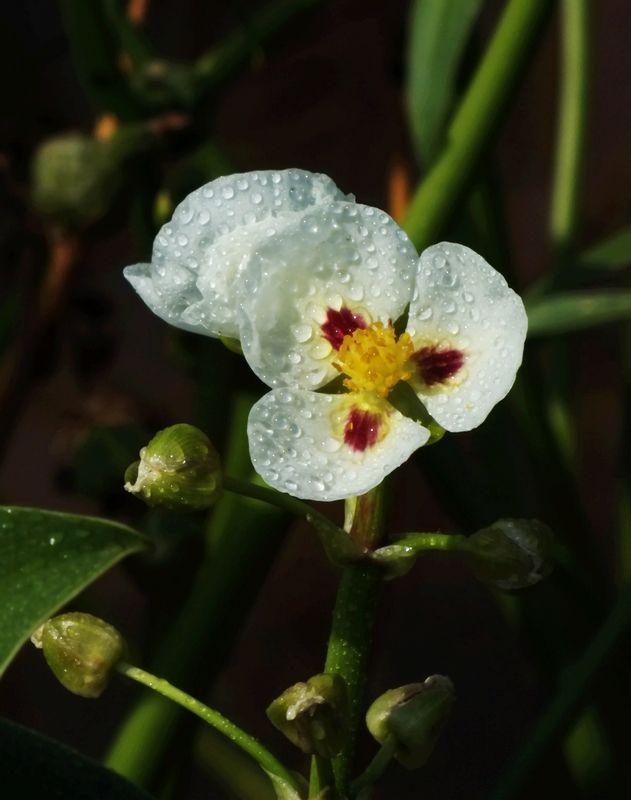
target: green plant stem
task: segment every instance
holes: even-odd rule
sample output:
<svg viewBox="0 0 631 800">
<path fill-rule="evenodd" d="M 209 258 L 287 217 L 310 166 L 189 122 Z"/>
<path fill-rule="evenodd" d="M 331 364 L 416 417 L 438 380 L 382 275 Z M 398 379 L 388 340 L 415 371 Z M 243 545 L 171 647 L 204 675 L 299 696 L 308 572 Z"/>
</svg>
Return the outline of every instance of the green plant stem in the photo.
<svg viewBox="0 0 631 800">
<path fill-rule="evenodd" d="M 533 732 L 506 769 L 489 800 L 507 800 L 518 796 L 545 756 L 561 737 L 582 705 L 595 678 L 622 647 L 631 630 L 631 586 L 626 586 L 608 617 L 581 657 L 565 673 L 562 687 L 537 724 Z"/>
<path fill-rule="evenodd" d="M 224 489 L 236 494 L 265 502 L 296 516 L 304 519 L 312 525 L 318 534 L 327 553 L 334 563 L 342 564 L 360 559 L 365 553 L 365 548 L 358 544 L 344 531 L 327 517 L 306 503 L 290 495 L 279 492 L 269 487 L 225 475 L 224 480 Z"/>
<path fill-rule="evenodd" d="M 334 525 L 329 518 L 298 498 L 279 492 L 275 489 L 231 476 L 225 475 L 223 481 L 224 489 L 230 492 L 261 501 L 277 507 L 287 512 L 303 519 L 317 526 L 328 527 L 333 526 L 341 530 L 338 526 Z"/>
<path fill-rule="evenodd" d="M 134 680 L 167 698 L 174 703 L 189 711 L 220 732 L 256 761 L 264 771 L 279 778 L 297 791 L 298 786 L 292 773 L 256 739 L 244 731 L 217 711 L 207 706 L 200 701 L 174 686 L 163 678 L 159 678 L 144 670 L 121 661 L 116 668 L 118 672 L 128 678 Z"/>
<path fill-rule="evenodd" d="M 187 688 L 197 684 L 203 660 L 203 680 L 208 681 L 219 668 L 239 629 L 273 560 L 286 526 L 287 518 L 274 508 L 226 494 L 215 507 L 208 530 L 207 552 L 188 596 L 151 662 L 152 670 Z M 139 785 L 148 785 L 156 773 L 180 723 L 180 709 L 154 692 L 144 692 L 133 706 L 118 732 L 107 756 L 108 766 Z M 249 453 L 245 427 L 252 400 L 244 395 L 237 399 L 229 432 L 226 466 L 232 473 L 250 475 Z"/>
<path fill-rule="evenodd" d="M 468 543 L 468 537 L 457 534 L 444 534 L 439 532 L 408 533 L 389 544 L 379 548 L 374 553 L 386 558 L 390 553 L 396 553 L 402 549 L 406 550 L 411 553 L 419 553 L 425 551 L 463 551 L 467 549 Z"/>
<path fill-rule="evenodd" d="M 372 638 L 372 630 L 382 576 L 380 569 L 370 564 L 359 564 L 346 567 L 343 571 L 335 603 L 325 663 L 325 672 L 339 674 L 346 682 L 349 700 L 349 733 L 341 753 L 333 761 L 336 797 L 345 798 L 348 794 L 350 772 L 354 755 L 357 736 L 361 721 L 363 696 L 365 688 L 367 667 Z M 382 484 L 366 494 L 347 502 L 352 508 L 352 520 L 349 533 L 352 539 L 362 547 L 373 549 L 383 535 L 386 507 L 386 487 Z M 312 770 L 310 796 L 314 798 L 321 789 L 316 770 Z"/>
<path fill-rule="evenodd" d="M 589 82 L 589 0 L 562 0 L 562 34 L 560 100 L 555 167 L 550 223 L 550 234 L 558 259 L 565 260 L 573 248 L 580 217 L 580 205 L 582 166 L 587 134 L 587 105 Z"/>
<path fill-rule="evenodd" d="M 312 784 L 310 787 L 309 797 L 317 797 L 326 787 L 330 787 L 329 794 L 334 790 L 335 782 L 331 760 L 317 755 L 312 758 Z"/>
<path fill-rule="evenodd" d="M 353 796 L 358 795 L 363 789 L 373 786 L 381 777 L 391 762 L 396 750 L 396 743 L 393 737 L 388 737 L 364 771 L 352 784 L 351 788 Z"/>
<path fill-rule="evenodd" d="M 475 169 L 497 130 L 507 103 L 526 63 L 529 50 L 536 39 L 537 32 L 553 4 L 550 0 L 510 0 L 503 14 L 492 39 L 454 116 L 448 132 L 448 141 L 443 151 L 413 197 L 403 226 L 419 249 L 426 247 L 439 235 L 468 187 Z"/>
</svg>

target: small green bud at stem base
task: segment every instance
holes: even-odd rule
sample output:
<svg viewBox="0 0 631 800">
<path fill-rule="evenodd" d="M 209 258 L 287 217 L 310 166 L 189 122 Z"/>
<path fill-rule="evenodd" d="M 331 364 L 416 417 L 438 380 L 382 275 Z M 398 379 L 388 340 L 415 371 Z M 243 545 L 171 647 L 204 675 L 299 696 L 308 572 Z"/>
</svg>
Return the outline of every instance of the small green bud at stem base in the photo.
<svg viewBox="0 0 631 800">
<path fill-rule="evenodd" d="M 269 705 L 266 713 L 272 724 L 305 753 L 318 755 L 324 758 L 331 758 L 339 753 L 344 743 L 348 725 L 348 702 L 346 686 L 342 678 L 335 674 L 319 674 L 305 682 L 298 683 L 288 689 Z"/>
<path fill-rule="evenodd" d="M 35 646 L 41 649 L 48 664 L 54 674 L 64 687 L 75 694 L 88 698 L 96 698 L 100 696 L 108 684 L 111 675 L 118 663 L 124 655 L 125 645 L 123 638 L 115 628 L 102 620 L 86 613 L 74 612 L 53 617 L 32 634 L 31 640 Z"/>
</svg>

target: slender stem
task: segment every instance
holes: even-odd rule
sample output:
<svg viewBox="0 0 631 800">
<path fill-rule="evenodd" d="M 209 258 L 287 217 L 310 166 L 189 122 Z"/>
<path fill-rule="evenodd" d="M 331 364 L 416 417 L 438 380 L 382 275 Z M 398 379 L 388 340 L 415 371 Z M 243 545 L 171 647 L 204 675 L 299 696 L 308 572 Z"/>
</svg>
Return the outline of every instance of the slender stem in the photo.
<svg viewBox="0 0 631 800">
<path fill-rule="evenodd" d="M 537 767 L 564 732 L 587 697 L 589 689 L 596 677 L 621 648 L 631 629 L 631 586 L 626 586 L 608 617 L 579 660 L 570 668 L 565 671 L 562 687 L 541 718 L 525 743 L 508 766 L 491 796 L 491 800 L 506 800 L 519 796 Z"/>
<path fill-rule="evenodd" d="M 415 554 L 425 551 L 461 551 L 466 550 L 468 540 L 466 536 L 455 534 L 446 534 L 438 532 L 408 533 L 393 542 L 374 551 L 374 555 L 379 556 L 381 559 L 400 554 L 402 551 Z"/>
<path fill-rule="evenodd" d="M 223 480 L 224 489 L 230 492 L 264 502 L 277 507 L 287 512 L 323 527 L 338 527 L 327 517 L 303 501 L 288 494 L 281 493 L 274 489 L 234 477 L 226 475 Z"/>
<path fill-rule="evenodd" d="M 560 99 L 554 184 L 553 188 L 550 227 L 551 238 L 557 252 L 557 259 L 566 259 L 573 246 L 579 222 L 579 212 L 583 156 L 585 148 L 587 129 L 587 111 L 589 59 L 588 47 L 589 33 L 589 0 L 562 0 L 562 54 Z"/>
<path fill-rule="evenodd" d="M 312 772 L 310 785 L 309 798 L 315 798 L 320 797 L 322 792 L 328 788 L 329 793 L 334 791 L 335 783 L 331 760 L 317 755 L 312 758 Z"/>
<path fill-rule="evenodd" d="M 529 50 L 535 40 L 539 28 L 553 4 L 550 0 L 510 0 L 504 12 L 489 46 L 456 112 L 448 132 L 448 141 L 442 153 L 414 195 L 403 226 L 419 249 L 426 247 L 439 235 L 450 214 L 456 211 L 458 201 L 466 190 L 480 159 L 496 132 L 513 89 L 526 63 Z"/>
<path fill-rule="evenodd" d="M 358 732 L 360 727 L 363 696 L 366 682 L 366 674 L 372 638 L 372 630 L 382 576 L 379 569 L 369 565 L 349 567 L 345 569 L 340 582 L 334 612 L 325 665 L 325 672 L 337 673 L 345 679 L 349 696 L 349 734 L 341 754 L 334 759 L 333 766 L 337 790 L 342 798 L 346 796 Z"/>
<path fill-rule="evenodd" d="M 357 736 L 361 720 L 362 705 L 374 618 L 382 575 L 378 567 L 368 564 L 359 564 L 346 567 L 343 572 L 336 599 L 325 664 L 325 672 L 339 674 L 346 682 L 349 698 L 349 734 L 342 752 L 333 761 L 336 796 L 343 798 L 348 795 L 350 772 L 354 755 Z M 350 527 L 350 537 L 361 546 L 371 548 L 377 545 L 383 533 L 385 518 L 385 485 L 381 484 L 370 492 L 346 503 L 354 508 Z M 310 794 L 313 798 L 320 788 L 316 772 L 312 770 Z"/>
<path fill-rule="evenodd" d="M 396 743 L 393 737 L 388 737 L 377 753 L 361 775 L 354 781 L 351 788 L 353 795 L 358 795 L 361 791 L 367 787 L 373 786 L 381 777 L 391 762 L 396 750 Z"/>
<path fill-rule="evenodd" d="M 189 595 L 151 661 L 151 669 L 188 688 L 196 685 L 202 674 L 204 681 L 210 681 L 223 662 L 273 560 L 286 527 L 287 518 L 274 507 L 240 501 L 236 496 L 225 495 L 216 506 L 207 529 L 207 552 L 195 578 Z M 138 784 L 146 785 L 150 783 L 180 725 L 181 709 L 154 693 L 146 691 L 137 700 L 116 735 L 107 757 L 108 766 Z M 243 476 L 249 474 L 251 469 L 245 428 L 252 398 L 240 395 L 235 405 L 229 433 L 225 467 Z"/>
<path fill-rule="evenodd" d="M 121 661 L 117 667 L 118 672 L 160 694 L 197 716 L 209 725 L 224 735 L 231 741 L 254 759 L 266 772 L 276 776 L 298 792 L 298 786 L 292 773 L 280 762 L 256 739 L 219 713 L 176 687 L 164 679 L 157 677 L 146 671 Z"/>
<path fill-rule="evenodd" d="M 224 476 L 224 488 L 228 491 L 265 502 L 304 519 L 314 527 L 331 561 L 340 565 L 359 560 L 365 555 L 365 546 L 360 542 L 356 541 L 327 517 L 299 499 L 277 491 L 269 487 L 260 485 L 228 476 Z"/>
</svg>

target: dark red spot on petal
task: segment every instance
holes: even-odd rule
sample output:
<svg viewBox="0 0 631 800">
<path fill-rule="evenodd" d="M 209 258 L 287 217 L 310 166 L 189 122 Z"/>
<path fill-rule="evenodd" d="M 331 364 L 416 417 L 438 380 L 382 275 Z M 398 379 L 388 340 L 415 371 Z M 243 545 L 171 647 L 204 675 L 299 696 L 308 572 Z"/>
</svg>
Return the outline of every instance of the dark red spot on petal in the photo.
<svg viewBox="0 0 631 800">
<path fill-rule="evenodd" d="M 330 342 L 334 349 L 339 349 L 345 336 L 353 333 L 358 329 L 362 329 L 366 328 L 366 323 L 361 315 L 353 313 L 349 308 L 344 306 L 338 311 L 329 307 L 327 310 L 327 317 L 321 328 L 324 337 Z"/>
<path fill-rule="evenodd" d="M 380 423 L 380 415 L 377 413 L 373 413 L 354 407 L 350 412 L 344 430 L 344 442 L 353 450 L 362 452 L 376 443 L 378 438 Z"/>
<path fill-rule="evenodd" d="M 422 379 L 426 385 L 431 386 L 439 383 L 443 383 L 458 372 L 464 364 L 464 355 L 461 350 L 449 348 L 439 348 L 435 346 L 431 346 L 422 348 L 413 354 L 412 359 L 416 364 Z"/>
</svg>

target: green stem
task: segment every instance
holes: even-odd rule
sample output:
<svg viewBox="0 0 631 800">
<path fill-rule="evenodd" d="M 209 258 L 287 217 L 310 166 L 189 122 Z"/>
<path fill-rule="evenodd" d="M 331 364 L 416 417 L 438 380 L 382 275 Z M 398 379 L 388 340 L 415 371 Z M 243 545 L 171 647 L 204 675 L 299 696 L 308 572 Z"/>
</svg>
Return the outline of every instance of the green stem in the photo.
<svg viewBox="0 0 631 800">
<path fill-rule="evenodd" d="M 496 132 L 513 89 L 526 63 L 529 49 L 535 41 L 537 32 L 552 4 L 551 0 L 510 0 L 497 27 L 496 31 L 456 112 L 448 132 L 448 141 L 442 153 L 414 195 L 403 225 L 418 249 L 426 247 L 440 234 L 450 215 L 456 211 L 458 201 L 466 190 L 480 159 Z"/>
<path fill-rule="evenodd" d="M 562 0 L 562 60 L 560 102 L 555 169 L 550 225 L 551 238 L 557 252 L 557 260 L 565 260 L 573 247 L 579 221 L 582 164 L 587 134 L 587 111 L 589 59 L 589 0 Z"/>
<path fill-rule="evenodd" d="M 335 790 L 335 780 L 333 772 L 331 760 L 317 755 L 312 758 L 312 770 L 309 794 L 309 798 L 318 798 L 324 790 L 328 788 L 329 794 Z"/>
<path fill-rule="evenodd" d="M 274 558 L 286 526 L 286 517 L 273 508 L 225 495 L 215 507 L 207 533 L 207 551 L 188 597 L 151 662 L 151 669 L 188 688 L 198 682 L 203 661 L 203 678 L 206 682 L 217 672 L 236 635 Z M 178 707 L 152 692 L 144 692 L 128 714 L 111 746 L 107 759 L 108 766 L 137 784 L 146 785 L 150 783 L 179 726 L 180 714 Z M 226 459 L 226 469 L 245 475 L 250 473 L 249 449 L 245 432 L 247 418 L 252 400 L 242 395 L 236 402 L 228 438 L 229 443 Z"/>
<path fill-rule="evenodd" d="M 519 796 L 539 764 L 565 731 L 586 698 L 590 687 L 597 676 L 614 656 L 631 630 L 631 587 L 627 585 L 604 623 L 579 660 L 565 672 L 562 688 L 542 716 L 526 742 L 508 766 L 491 796 L 490 800 L 507 800 Z"/>
<path fill-rule="evenodd" d="M 467 537 L 457 534 L 446 534 L 438 532 L 407 533 L 388 545 L 382 547 L 375 551 L 374 555 L 387 558 L 391 554 L 399 553 L 402 549 L 412 553 L 419 553 L 425 551 L 466 551 L 468 541 Z"/>
<path fill-rule="evenodd" d="M 337 527 L 324 515 L 303 501 L 288 494 L 281 493 L 272 488 L 234 477 L 226 475 L 223 480 L 224 489 L 230 492 L 264 502 L 277 507 L 289 513 L 304 519 L 317 526 L 328 527 L 332 526 Z"/>
<path fill-rule="evenodd" d="M 265 772 L 275 776 L 298 792 L 298 786 L 292 773 L 288 770 L 256 739 L 244 731 L 217 711 L 207 706 L 162 678 L 157 677 L 146 671 L 121 661 L 117 667 L 118 672 L 160 694 L 198 717 L 225 736 L 242 750 L 253 758 Z"/>
<path fill-rule="evenodd" d="M 351 789 L 354 796 L 358 796 L 363 789 L 373 786 L 381 777 L 391 762 L 396 750 L 396 743 L 393 737 L 388 737 L 377 753 L 361 775 L 353 782 Z"/>
<path fill-rule="evenodd" d="M 338 590 L 333 616 L 325 664 L 325 672 L 338 674 L 345 680 L 349 698 L 349 734 L 341 753 L 333 761 L 335 789 L 339 798 L 348 797 L 349 780 L 358 732 L 360 727 L 368 661 L 372 638 L 373 623 L 382 576 L 379 568 L 369 564 L 359 564 L 346 567 L 343 572 Z M 353 508 L 350 537 L 362 547 L 373 548 L 379 541 L 383 533 L 385 518 L 385 485 L 381 484 L 370 492 L 346 503 Z M 316 773 L 312 771 L 310 796 L 314 797 L 320 788 Z"/>
<path fill-rule="evenodd" d="M 315 528 L 331 560 L 337 563 L 344 563 L 360 559 L 364 555 L 365 549 L 356 542 L 344 531 L 327 517 L 306 503 L 290 495 L 279 492 L 272 488 L 225 475 L 224 480 L 224 489 L 236 494 L 265 502 L 306 520 Z"/>
</svg>

